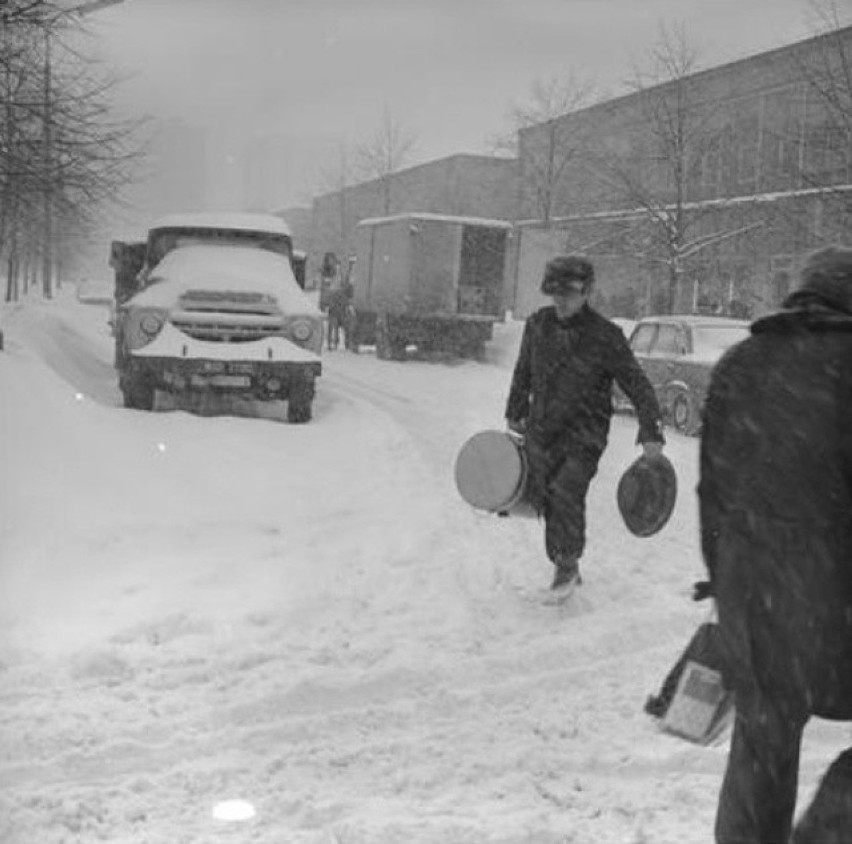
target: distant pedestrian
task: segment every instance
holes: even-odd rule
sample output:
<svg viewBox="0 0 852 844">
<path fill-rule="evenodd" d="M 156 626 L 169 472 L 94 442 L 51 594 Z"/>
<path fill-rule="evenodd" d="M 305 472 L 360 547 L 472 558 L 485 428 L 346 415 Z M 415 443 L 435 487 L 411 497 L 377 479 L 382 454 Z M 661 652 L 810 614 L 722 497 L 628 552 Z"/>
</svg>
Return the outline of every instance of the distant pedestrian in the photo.
<svg viewBox="0 0 852 844">
<path fill-rule="evenodd" d="M 327 311 L 329 305 L 332 292 L 338 285 L 340 262 L 335 253 L 329 251 L 324 254 L 321 264 L 320 271 L 320 287 L 319 306 L 322 311 Z"/>
<path fill-rule="evenodd" d="M 595 276 L 592 263 L 582 256 L 566 255 L 547 262 L 540 291 L 553 298 L 553 304 L 539 309 L 527 319 L 507 401 L 506 418 L 509 429 L 523 435 L 529 464 L 527 498 L 545 520 L 545 551 L 555 570 L 551 589 L 568 593 L 581 582 L 579 562 L 585 546 L 585 513 L 587 492 L 607 443 L 612 411 L 612 388 L 615 381 L 633 402 L 639 419 L 638 441 L 648 456 L 660 455 L 664 442 L 660 409 L 653 388 L 633 355 L 621 329 L 588 306 Z"/>
<path fill-rule="evenodd" d="M 329 296 L 328 311 L 328 333 L 327 344 L 329 350 L 337 349 L 340 342 L 340 332 L 344 332 L 344 344 L 346 344 L 346 335 L 349 329 L 352 297 L 353 289 L 352 284 L 347 281 L 332 291 Z"/>
<path fill-rule="evenodd" d="M 727 352 L 713 372 L 705 407 L 700 456 L 699 499 L 702 549 L 718 611 L 720 639 L 725 656 L 725 676 L 735 694 L 736 720 L 718 805 L 715 833 L 718 844 L 789 842 L 796 801 L 800 748 L 804 728 L 811 716 L 852 721 L 852 248 L 828 248 L 812 254 L 803 266 L 800 287 L 785 300 L 783 311 L 754 322 L 751 336 Z M 852 819 L 847 811 L 844 831 L 822 837 L 811 828 L 801 841 L 852 842 Z"/>
</svg>

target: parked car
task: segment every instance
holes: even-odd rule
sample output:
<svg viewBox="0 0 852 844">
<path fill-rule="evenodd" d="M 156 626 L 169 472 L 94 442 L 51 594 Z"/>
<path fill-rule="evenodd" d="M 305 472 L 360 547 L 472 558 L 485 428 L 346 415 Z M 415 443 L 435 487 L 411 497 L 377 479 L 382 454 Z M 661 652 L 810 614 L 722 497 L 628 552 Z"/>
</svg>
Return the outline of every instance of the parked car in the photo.
<svg viewBox="0 0 852 844">
<path fill-rule="evenodd" d="M 629 339 L 636 325 L 636 321 L 631 319 L 615 317 L 610 320 L 620 327 L 625 336 Z"/>
<path fill-rule="evenodd" d="M 701 411 L 713 367 L 726 350 L 748 336 L 750 322 L 722 317 L 694 315 L 648 316 L 639 320 L 630 337 L 630 347 L 656 391 L 666 422 L 682 433 L 695 436 L 700 431 Z M 613 404 L 618 411 L 632 409 L 627 397 L 616 387 Z"/>
</svg>

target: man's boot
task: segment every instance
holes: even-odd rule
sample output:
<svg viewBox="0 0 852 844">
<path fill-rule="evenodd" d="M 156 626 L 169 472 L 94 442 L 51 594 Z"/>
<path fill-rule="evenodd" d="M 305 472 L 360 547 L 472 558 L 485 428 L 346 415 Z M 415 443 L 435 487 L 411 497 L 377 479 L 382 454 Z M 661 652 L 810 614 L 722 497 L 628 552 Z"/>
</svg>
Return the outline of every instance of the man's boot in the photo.
<svg viewBox="0 0 852 844">
<path fill-rule="evenodd" d="M 555 561 L 555 569 L 554 578 L 550 588 L 551 590 L 560 594 L 568 595 L 572 593 L 577 586 L 581 585 L 582 581 L 579 570 L 579 558 L 576 556 L 566 556 L 559 556 Z"/>
</svg>

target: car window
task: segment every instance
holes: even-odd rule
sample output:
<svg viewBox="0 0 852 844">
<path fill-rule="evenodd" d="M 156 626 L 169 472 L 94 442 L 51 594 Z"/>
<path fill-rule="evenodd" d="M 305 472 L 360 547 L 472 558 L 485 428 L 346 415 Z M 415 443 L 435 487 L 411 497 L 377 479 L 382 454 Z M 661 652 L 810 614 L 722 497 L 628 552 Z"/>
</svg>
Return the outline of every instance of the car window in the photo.
<svg viewBox="0 0 852 844">
<path fill-rule="evenodd" d="M 683 353 L 683 344 L 678 326 L 664 324 L 659 326 L 657 337 L 650 354 L 655 356 L 668 357 L 678 355 Z"/>
<path fill-rule="evenodd" d="M 657 330 L 657 325 L 653 323 L 638 325 L 631 338 L 630 345 L 634 353 L 643 354 L 648 354 L 653 340 Z"/>
<path fill-rule="evenodd" d="M 694 349 L 696 353 L 701 354 L 719 355 L 733 345 L 747 338 L 750 333 L 749 325 L 737 326 L 716 326 L 700 325 L 693 328 Z"/>
</svg>

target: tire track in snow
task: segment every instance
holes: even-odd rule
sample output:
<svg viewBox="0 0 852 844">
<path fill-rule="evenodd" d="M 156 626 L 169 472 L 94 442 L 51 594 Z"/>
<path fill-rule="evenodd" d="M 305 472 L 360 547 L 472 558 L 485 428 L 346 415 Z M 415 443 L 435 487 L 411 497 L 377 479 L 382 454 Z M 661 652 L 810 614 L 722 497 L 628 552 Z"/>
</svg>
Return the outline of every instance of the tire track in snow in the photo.
<svg viewBox="0 0 852 844">
<path fill-rule="evenodd" d="M 26 347 L 31 349 L 58 375 L 76 390 L 106 406 L 120 406 L 121 402 L 115 370 L 111 362 L 105 360 L 97 344 L 55 314 L 28 311 L 19 315 L 19 319 L 26 331 Z"/>
</svg>

